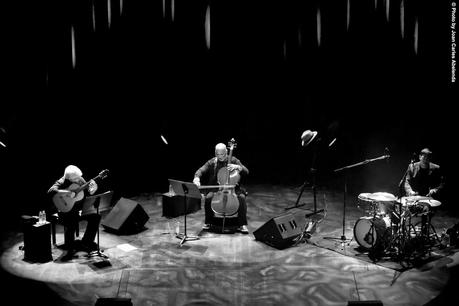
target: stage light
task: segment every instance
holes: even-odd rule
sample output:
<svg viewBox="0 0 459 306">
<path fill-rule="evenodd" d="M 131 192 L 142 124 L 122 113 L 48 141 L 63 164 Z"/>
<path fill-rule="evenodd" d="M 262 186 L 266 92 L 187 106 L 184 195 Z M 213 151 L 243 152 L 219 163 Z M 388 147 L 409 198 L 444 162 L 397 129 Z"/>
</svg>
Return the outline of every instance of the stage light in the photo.
<svg viewBox="0 0 459 306">
<path fill-rule="evenodd" d="M 163 142 L 167 145 L 168 145 L 168 143 L 164 136 L 162 135 L 161 134 L 161 138 Z"/>
</svg>

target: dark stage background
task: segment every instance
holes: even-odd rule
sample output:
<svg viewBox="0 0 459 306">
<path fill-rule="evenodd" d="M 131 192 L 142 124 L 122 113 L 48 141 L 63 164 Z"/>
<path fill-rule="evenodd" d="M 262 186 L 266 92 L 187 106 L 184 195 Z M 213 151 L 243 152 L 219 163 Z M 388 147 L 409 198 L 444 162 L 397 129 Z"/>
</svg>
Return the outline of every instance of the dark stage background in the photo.
<svg viewBox="0 0 459 306">
<path fill-rule="evenodd" d="M 10 3 L 5 35 L 7 43 L 4 73 L 7 77 L 0 117 L 1 139 L 8 147 L 0 147 L 2 202 L 16 214 L 35 213 L 48 202 L 44 193 L 70 163 L 78 165 L 89 179 L 107 167 L 111 172 L 100 188 L 112 189 L 127 197 L 144 192 L 167 192 L 167 177 L 191 181 L 197 168 L 213 155 L 214 145 L 234 137 L 239 144 L 234 153 L 251 171 L 244 183 L 288 184 L 296 188 L 309 179 L 313 148 L 301 146 L 300 136 L 305 129 L 317 130 L 324 145 L 337 138 L 332 147 L 322 146 L 318 156 L 318 186 L 342 190 L 342 176 L 332 173 L 333 169 L 384 155 L 387 147 L 392 158 L 349 170 L 347 174 L 349 193 L 385 191 L 397 194 L 397 186 L 413 154 L 426 146 L 434 151 L 433 161 L 439 163 L 448 175 L 453 166 L 454 131 L 453 87 L 450 81 L 450 13 L 447 1 L 433 4 L 428 1 L 392 1 L 388 10 L 384 1 L 350 1 L 350 22 L 346 21 L 346 1 L 186 1 L 56 1 Z M 205 19 L 210 4 L 210 48 L 206 40 Z M 405 18 L 403 33 L 400 18 L 402 5 Z"/>
</svg>

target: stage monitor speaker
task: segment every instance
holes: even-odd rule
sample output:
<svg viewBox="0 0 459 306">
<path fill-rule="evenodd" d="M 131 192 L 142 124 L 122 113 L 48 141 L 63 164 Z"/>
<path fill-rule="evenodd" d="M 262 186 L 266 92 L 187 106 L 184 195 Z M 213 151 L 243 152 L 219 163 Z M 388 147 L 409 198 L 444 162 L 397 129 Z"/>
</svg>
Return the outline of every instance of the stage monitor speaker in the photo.
<svg viewBox="0 0 459 306">
<path fill-rule="evenodd" d="M 100 298 L 96 301 L 95 306 L 131 306 L 133 305 L 131 299 L 129 298 Z"/>
<path fill-rule="evenodd" d="M 149 217 L 140 204 L 132 200 L 122 197 L 120 199 L 101 223 L 105 230 L 119 234 L 128 234 L 140 232 L 143 228 L 145 223 L 149 220 Z"/>
<path fill-rule="evenodd" d="M 304 211 L 299 211 L 294 213 L 292 212 L 286 213 L 273 218 L 272 218 L 259 228 L 253 232 L 256 239 L 278 249 L 283 249 L 289 247 L 294 243 L 294 239 L 302 233 L 306 224 L 306 215 Z"/>
</svg>

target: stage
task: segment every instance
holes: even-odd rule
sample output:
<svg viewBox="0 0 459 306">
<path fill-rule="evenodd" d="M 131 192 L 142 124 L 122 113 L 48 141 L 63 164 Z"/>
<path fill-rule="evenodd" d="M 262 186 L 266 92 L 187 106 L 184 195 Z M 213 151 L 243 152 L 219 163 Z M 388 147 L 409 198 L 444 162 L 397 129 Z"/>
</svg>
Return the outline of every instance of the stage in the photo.
<svg viewBox="0 0 459 306">
<path fill-rule="evenodd" d="M 6 286 L 5 294 L 10 293 L 8 299 L 24 306 L 38 300 L 49 305 L 94 305 L 98 298 L 130 298 L 134 305 L 346 305 L 350 301 L 364 301 L 379 300 L 385 305 L 433 305 L 448 294 L 459 259 L 457 249 L 447 248 L 440 251 L 432 250 L 432 257 L 418 265 L 401 266 L 389 259 L 372 261 L 366 253 L 359 252 L 357 243 L 353 233 L 355 224 L 364 214 L 357 206 L 357 195 L 348 194 L 346 202 L 345 229 L 346 243 L 324 237 L 342 237 L 343 195 L 342 191 L 319 188 L 317 192 L 317 209 L 326 209 L 325 214 L 319 214 L 319 223 L 309 240 L 280 250 L 255 239 L 252 233 L 272 218 L 287 213 L 285 209 L 295 204 L 301 189 L 297 186 L 263 185 L 248 185 L 248 234 L 237 233 L 227 234 L 203 231 L 204 208 L 187 216 L 187 235 L 199 235 L 199 240 L 185 242 L 182 246 L 175 236 L 175 222 L 179 221 L 183 232 L 183 216 L 171 219 L 162 216 L 162 194 L 146 193 L 130 198 L 141 205 L 150 218 L 140 233 L 123 235 L 107 232 L 100 227 L 100 247 L 108 259 L 97 257 L 87 258 L 84 252 L 78 253 L 79 257 L 67 262 L 60 261 L 64 252 L 56 246 L 52 247 L 52 261 L 44 263 L 24 262 L 24 253 L 20 248 L 23 244 L 23 234 L 14 227 L 4 233 L 3 252 L 1 259 L 3 282 Z M 439 209 L 431 221 L 438 233 L 458 222 L 459 218 L 445 209 Z M 313 210 L 313 195 L 310 188 L 306 188 L 298 204 L 306 205 L 288 210 L 293 214 L 301 214 Z M 63 243 L 63 227 L 57 225 L 57 245 Z M 103 220 L 108 211 L 102 214 Z"/>
</svg>

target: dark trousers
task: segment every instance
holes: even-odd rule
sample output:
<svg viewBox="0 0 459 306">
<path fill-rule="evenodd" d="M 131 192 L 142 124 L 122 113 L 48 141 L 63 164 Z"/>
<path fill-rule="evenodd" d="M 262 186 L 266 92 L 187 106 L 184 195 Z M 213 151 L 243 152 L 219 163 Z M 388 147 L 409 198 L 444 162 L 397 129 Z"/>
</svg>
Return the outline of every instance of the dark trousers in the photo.
<svg viewBox="0 0 459 306">
<path fill-rule="evenodd" d="M 245 198 L 246 198 L 244 194 L 240 193 L 241 194 L 237 194 L 237 197 L 239 202 L 239 206 L 237 212 L 238 216 L 237 217 L 237 222 L 238 226 L 247 225 L 247 207 Z M 215 215 L 214 210 L 213 212 L 211 204 L 214 193 L 210 192 L 206 195 L 205 200 L 205 224 L 212 224 L 212 221 Z"/>
<path fill-rule="evenodd" d="M 64 213 L 59 213 L 59 217 L 62 219 L 64 227 L 64 242 L 67 247 L 72 248 L 74 245 L 75 237 L 75 233 L 80 219 L 87 220 L 87 224 L 85 232 L 81 242 L 85 243 L 89 243 L 94 241 L 97 233 L 101 218 L 101 216 L 97 214 L 91 214 L 80 217 L 78 211 L 71 210 L 70 212 Z"/>
</svg>

